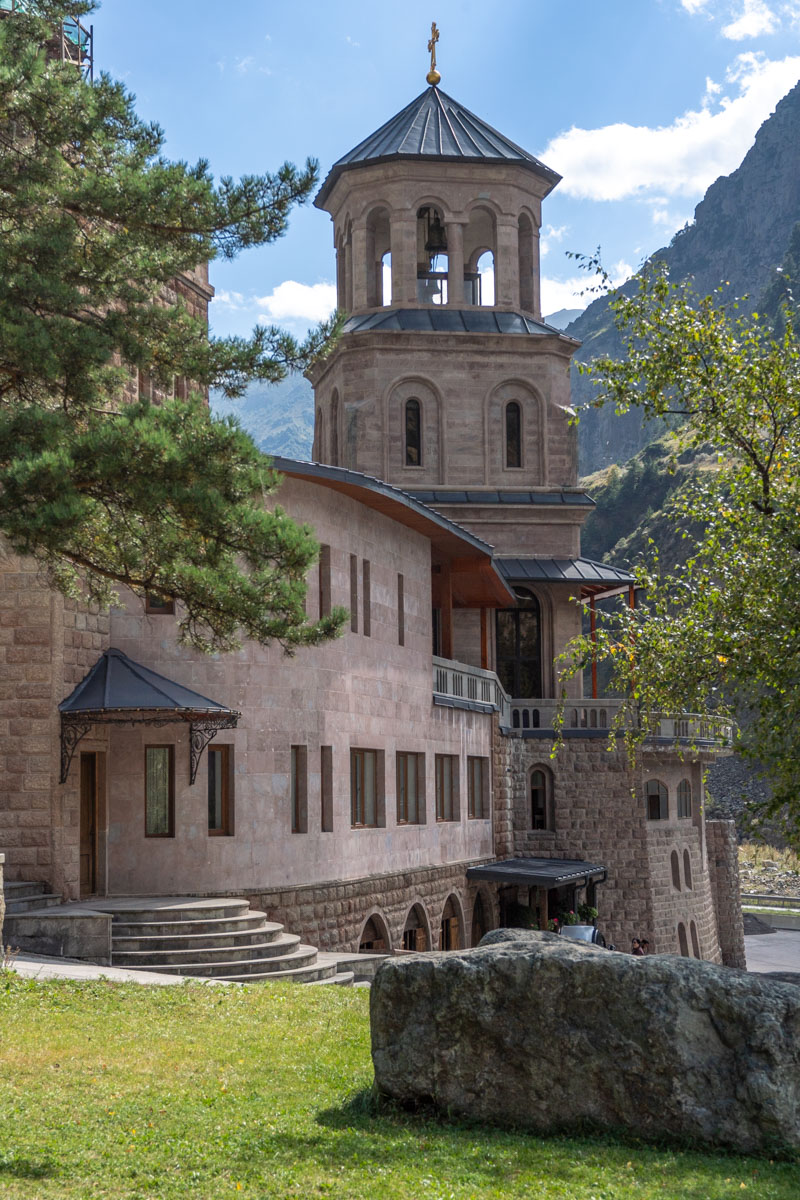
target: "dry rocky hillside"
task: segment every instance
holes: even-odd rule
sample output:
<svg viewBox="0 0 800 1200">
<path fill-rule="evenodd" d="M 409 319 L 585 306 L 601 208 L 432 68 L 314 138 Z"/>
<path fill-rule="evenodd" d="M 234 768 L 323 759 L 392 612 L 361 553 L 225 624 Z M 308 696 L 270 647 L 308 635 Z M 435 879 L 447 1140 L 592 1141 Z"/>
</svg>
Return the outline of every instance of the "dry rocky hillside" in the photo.
<svg viewBox="0 0 800 1200">
<path fill-rule="evenodd" d="M 797 897 L 800 906 L 800 858 L 791 851 L 777 849 L 773 847 L 745 841 L 740 847 L 739 858 L 741 890 L 743 894 L 749 893 L 787 897 Z"/>
</svg>

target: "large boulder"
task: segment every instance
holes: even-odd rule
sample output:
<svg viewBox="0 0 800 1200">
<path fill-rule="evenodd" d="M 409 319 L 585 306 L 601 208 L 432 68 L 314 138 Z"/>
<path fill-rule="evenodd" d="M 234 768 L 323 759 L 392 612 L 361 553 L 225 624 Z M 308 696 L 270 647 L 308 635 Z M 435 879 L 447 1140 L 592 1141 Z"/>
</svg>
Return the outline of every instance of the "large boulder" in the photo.
<svg viewBox="0 0 800 1200">
<path fill-rule="evenodd" d="M 378 1091 L 404 1104 L 433 1103 L 437 1108 L 490 1122 L 547 1131 L 583 1123 L 628 1129 L 644 1137 L 671 1135 L 744 1151 L 764 1152 L 781 1147 L 800 1148 L 800 993 L 796 987 L 690 959 L 667 956 L 634 957 L 540 933 L 508 930 L 491 933 L 477 949 L 388 959 L 377 972 L 371 992 L 372 1053 Z"/>
</svg>

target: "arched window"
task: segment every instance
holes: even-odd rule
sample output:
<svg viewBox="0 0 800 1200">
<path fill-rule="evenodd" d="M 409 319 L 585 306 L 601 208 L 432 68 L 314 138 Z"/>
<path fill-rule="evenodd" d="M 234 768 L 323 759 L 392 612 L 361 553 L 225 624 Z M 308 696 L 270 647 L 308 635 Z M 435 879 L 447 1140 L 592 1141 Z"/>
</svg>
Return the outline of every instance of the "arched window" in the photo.
<svg viewBox="0 0 800 1200">
<path fill-rule="evenodd" d="M 692 790 L 690 780 L 684 779 L 679 783 L 677 792 L 678 806 L 678 817 L 682 819 L 692 817 Z"/>
<path fill-rule="evenodd" d="M 365 299 L 368 307 L 378 307 L 386 304 L 384 281 L 385 274 L 384 265 L 386 258 L 390 253 L 391 236 L 390 231 L 390 218 L 388 210 L 382 206 L 372 210 L 367 216 L 365 226 L 365 241 L 367 276 L 365 283 Z"/>
<path fill-rule="evenodd" d="M 685 957 L 690 957 L 689 953 L 686 929 L 684 923 L 678 923 L 677 930 L 680 954 Z"/>
<path fill-rule="evenodd" d="M 693 953 L 695 958 L 700 959 L 701 957 L 697 930 L 695 922 L 692 920 L 690 923 L 690 931 Z"/>
<path fill-rule="evenodd" d="M 646 811 L 648 820 L 667 820 L 669 815 L 668 806 L 668 792 L 666 786 L 659 780 L 649 780 L 646 785 Z"/>
<path fill-rule="evenodd" d="M 527 589 L 514 589 L 518 600 L 518 608 L 498 610 L 496 614 L 496 648 L 497 673 L 506 691 L 514 698 L 533 698 L 542 696 L 540 607 L 537 598 Z"/>
<path fill-rule="evenodd" d="M 322 409 L 318 408 L 316 413 L 315 428 L 315 452 L 317 462 L 325 462 L 324 441 L 324 430 Z"/>
<path fill-rule="evenodd" d="M 331 402 L 331 450 L 330 461 L 332 465 L 339 466 L 339 398 L 338 391 L 334 389 Z"/>
<path fill-rule="evenodd" d="M 672 885 L 677 891 L 681 891 L 680 869 L 677 851 L 673 850 L 671 853 L 671 863 Z"/>
<path fill-rule="evenodd" d="M 405 465 L 410 466 L 422 466 L 421 430 L 421 406 L 418 398 L 412 397 L 405 403 Z"/>
<path fill-rule="evenodd" d="M 530 829 L 535 830 L 548 830 L 553 828 L 552 807 L 552 778 L 548 769 L 541 767 L 537 767 L 532 770 L 530 777 Z"/>
<path fill-rule="evenodd" d="M 505 407 L 505 445 L 506 449 L 505 464 L 507 468 L 522 468 L 522 441 L 521 418 L 521 405 L 515 401 L 511 401 Z"/>
<path fill-rule="evenodd" d="M 684 849 L 683 855 L 684 877 L 684 881 L 687 889 L 692 890 L 693 886 L 690 854 L 688 849 Z"/>
</svg>

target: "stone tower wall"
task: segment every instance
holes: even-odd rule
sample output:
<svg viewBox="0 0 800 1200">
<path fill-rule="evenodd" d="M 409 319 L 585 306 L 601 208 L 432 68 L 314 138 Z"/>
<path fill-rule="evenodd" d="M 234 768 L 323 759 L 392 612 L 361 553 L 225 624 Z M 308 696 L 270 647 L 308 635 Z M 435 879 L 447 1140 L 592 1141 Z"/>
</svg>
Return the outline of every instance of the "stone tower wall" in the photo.
<svg viewBox="0 0 800 1200">
<path fill-rule="evenodd" d="M 737 842 L 735 822 L 727 820 L 707 820 L 708 855 L 711 889 L 715 911 L 722 961 L 727 966 L 746 969 L 744 932 L 742 915 Z"/>
</svg>

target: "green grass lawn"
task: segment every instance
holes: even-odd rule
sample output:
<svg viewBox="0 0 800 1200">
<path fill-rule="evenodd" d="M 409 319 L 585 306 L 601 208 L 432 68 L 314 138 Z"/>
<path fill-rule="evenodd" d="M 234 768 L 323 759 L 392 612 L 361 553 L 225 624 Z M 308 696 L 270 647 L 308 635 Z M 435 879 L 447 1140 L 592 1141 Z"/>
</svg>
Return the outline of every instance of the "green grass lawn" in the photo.
<svg viewBox="0 0 800 1200">
<path fill-rule="evenodd" d="M 225 1197 L 322 1197 L 440 1200 L 499 1197 L 532 1200 L 610 1200 L 658 1198 L 709 1200 L 745 1195 L 760 1200 L 799 1200 L 800 1168 L 797 1164 L 649 1147 L 632 1140 L 595 1137 L 542 1137 L 375 1108 L 372 1100 L 367 991 L 278 984 L 223 988 L 193 985 L 159 988 L 104 983 L 34 983 L 0 972 L 0 1195 L 38 1200 L 55 1197 L 219 1200 Z"/>
</svg>

